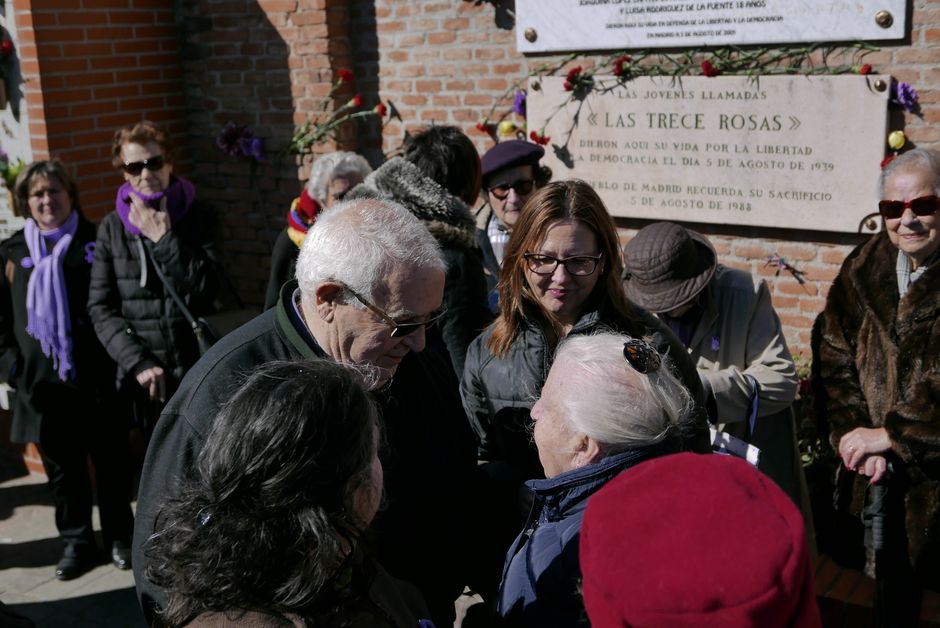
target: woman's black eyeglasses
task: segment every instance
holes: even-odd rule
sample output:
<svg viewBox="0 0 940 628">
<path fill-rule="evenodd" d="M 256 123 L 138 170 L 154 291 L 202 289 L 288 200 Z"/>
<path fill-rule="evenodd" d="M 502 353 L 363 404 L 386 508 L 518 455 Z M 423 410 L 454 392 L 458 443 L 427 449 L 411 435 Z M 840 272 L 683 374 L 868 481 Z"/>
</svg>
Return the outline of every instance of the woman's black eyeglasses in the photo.
<svg viewBox="0 0 940 628">
<path fill-rule="evenodd" d="M 510 189 L 514 189 L 517 195 L 523 196 L 529 194 L 534 188 L 534 179 L 519 179 L 511 183 L 502 183 L 489 187 L 488 191 L 494 195 L 498 199 L 503 200 L 508 196 Z"/>
<path fill-rule="evenodd" d="M 567 258 L 557 258 L 547 255 L 535 253 L 523 254 L 529 270 L 537 275 L 552 275 L 559 264 L 563 264 L 568 273 L 575 276 L 588 276 L 594 273 L 602 257 L 602 253 L 596 256 L 575 256 Z"/>
<path fill-rule="evenodd" d="M 347 286 L 345 288 L 361 303 L 367 308 L 378 316 L 388 325 L 392 328 L 391 337 L 397 338 L 407 336 L 437 320 L 443 316 L 445 312 L 442 310 L 433 313 L 423 320 L 410 322 L 400 322 L 396 321 L 383 311 Z"/>
<path fill-rule="evenodd" d="M 913 199 L 909 201 L 883 200 L 879 201 L 879 210 L 882 216 L 887 219 L 897 219 L 902 216 L 906 208 L 910 208 L 915 215 L 923 217 L 933 215 L 940 207 L 940 199 L 935 195 L 930 195 Z"/>
<path fill-rule="evenodd" d="M 166 164 L 164 156 L 158 155 L 145 160 L 133 162 L 125 162 L 123 166 L 124 171 L 133 176 L 139 176 L 146 167 L 150 172 L 155 172 L 163 169 Z"/>
</svg>

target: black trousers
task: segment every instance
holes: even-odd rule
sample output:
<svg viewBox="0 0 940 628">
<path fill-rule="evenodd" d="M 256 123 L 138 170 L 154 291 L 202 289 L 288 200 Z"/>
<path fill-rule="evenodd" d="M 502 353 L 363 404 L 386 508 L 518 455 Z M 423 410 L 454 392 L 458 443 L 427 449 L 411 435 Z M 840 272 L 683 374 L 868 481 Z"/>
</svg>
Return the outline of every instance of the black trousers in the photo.
<svg viewBox="0 0 940 628">
<path fill-rule="evenodd" d="M 44 419 L 38 444 L 54 499 L 56 526 L 69 554 L 95 550 L 95 542 L 92 523 L 93 489 L 88 463 L 89 455 L 94 467 L 95 485 L 104 540 L 108 549 L 114 541 L 130 544 L 133 530 L 133 517 L 130 505 L 133 477 L 128 449 L 127 430 L 113 413 L 96 406 L 85 403 L 67 414 L 63 413 Z"/>
</svg>

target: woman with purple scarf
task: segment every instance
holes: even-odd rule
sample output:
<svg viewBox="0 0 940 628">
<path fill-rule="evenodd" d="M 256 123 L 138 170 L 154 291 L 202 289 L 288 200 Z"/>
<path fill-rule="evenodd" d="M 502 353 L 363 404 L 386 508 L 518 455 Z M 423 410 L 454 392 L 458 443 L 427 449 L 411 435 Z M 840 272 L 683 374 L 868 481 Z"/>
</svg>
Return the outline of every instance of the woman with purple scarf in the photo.
<svg viewBox="0 0 940 628">
<path fill-rule="evenodd" d="M 100 224 L 94 258 L 88 307 L 98 337 L 117 364 L 117 386 L 122 406 L 146 436 L 165 402 L 171 396 L 181 378 L 200 356 L 196 336 L 167 287 L 171 286 L 195 318 L 212 312 L 218 281 L 219 258 L 214 238 L 215 220 L 210 211 L 199 203 L 193 183 L 174 174 L 168 134 L 152 123 L 143 121 L 116 131 L 112 149 L 113 164 L 122 171 L 125 182 L 116 192 L 115 211 L 105 217 Z"/>
<path fill-rule="evenodd" d="M 95 468 L 96 486 L 104 538 L 116 567 L 129 570 L 133 518 L 130 506 L 131 483 L 126 424 L 115 410 L 113 387 L 114 365 L 97 338 L 86 307 L 95 243 L 95 226 L 81 215 L 76 186 L 59 160 L 34 162 L 20 173 L 14 188 L 16 210 L 26 218 L 25 227 L 0 245 L 0 374 L 0 380 L 16 389 L 11 441 L 37 443 L 54 497 L 56 526 L 66 546 L 55 572 L 59 580 L 73 579 L 99 563 L 92 523 L 92 489 L 87 462 L 89 453 Z"/>
</svg>

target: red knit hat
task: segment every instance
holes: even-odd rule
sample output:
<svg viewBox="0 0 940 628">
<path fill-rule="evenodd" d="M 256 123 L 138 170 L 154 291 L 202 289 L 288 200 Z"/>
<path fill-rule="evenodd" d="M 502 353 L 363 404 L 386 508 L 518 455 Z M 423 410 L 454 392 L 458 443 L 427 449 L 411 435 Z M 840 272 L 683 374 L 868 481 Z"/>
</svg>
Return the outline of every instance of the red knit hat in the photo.
<svg viewBox="0 0 940 628">
<path fill-rule="evenodd" d="M 622 473 L 590 499 L 582 524 L 580 550 L 584 602 L 594 628 L 621 627 L 730 627 L 821 626 L 802 516 L 788 496 L 769 479 L 743 460 L 723 455 L 683 453 L 652 459 Z"/>
</svg>

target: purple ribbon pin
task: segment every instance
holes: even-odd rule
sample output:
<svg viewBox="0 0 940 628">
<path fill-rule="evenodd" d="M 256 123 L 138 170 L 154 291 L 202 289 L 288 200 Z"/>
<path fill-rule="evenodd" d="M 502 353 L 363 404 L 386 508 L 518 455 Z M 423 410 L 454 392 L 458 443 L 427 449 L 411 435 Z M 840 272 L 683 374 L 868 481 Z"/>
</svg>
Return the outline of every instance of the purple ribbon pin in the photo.
<svg viewBox="0 0 940 628">
<path fill-rule="evenodd" d="M 710 348 L 712 351 L 716 351 L 719 349 L 720 345 L 720 340 L 718 336 L 712 336 L 710 340 Z"/>
<path fill-rule="evenodd" d="M 90 242 L 85 245 L 84 249 L 86 254 L 85 258 L 84 258 L 86 262 L 90 264 L 93 263 L 96 244 L 95 242 Z"/>
<path fill-rule="evenodd" d="M 21 266 L 26 269 L 32 268 L 34 265 L 33 260 L 29 256 L 22 258 L 21 262 Z"/>
</svg>

